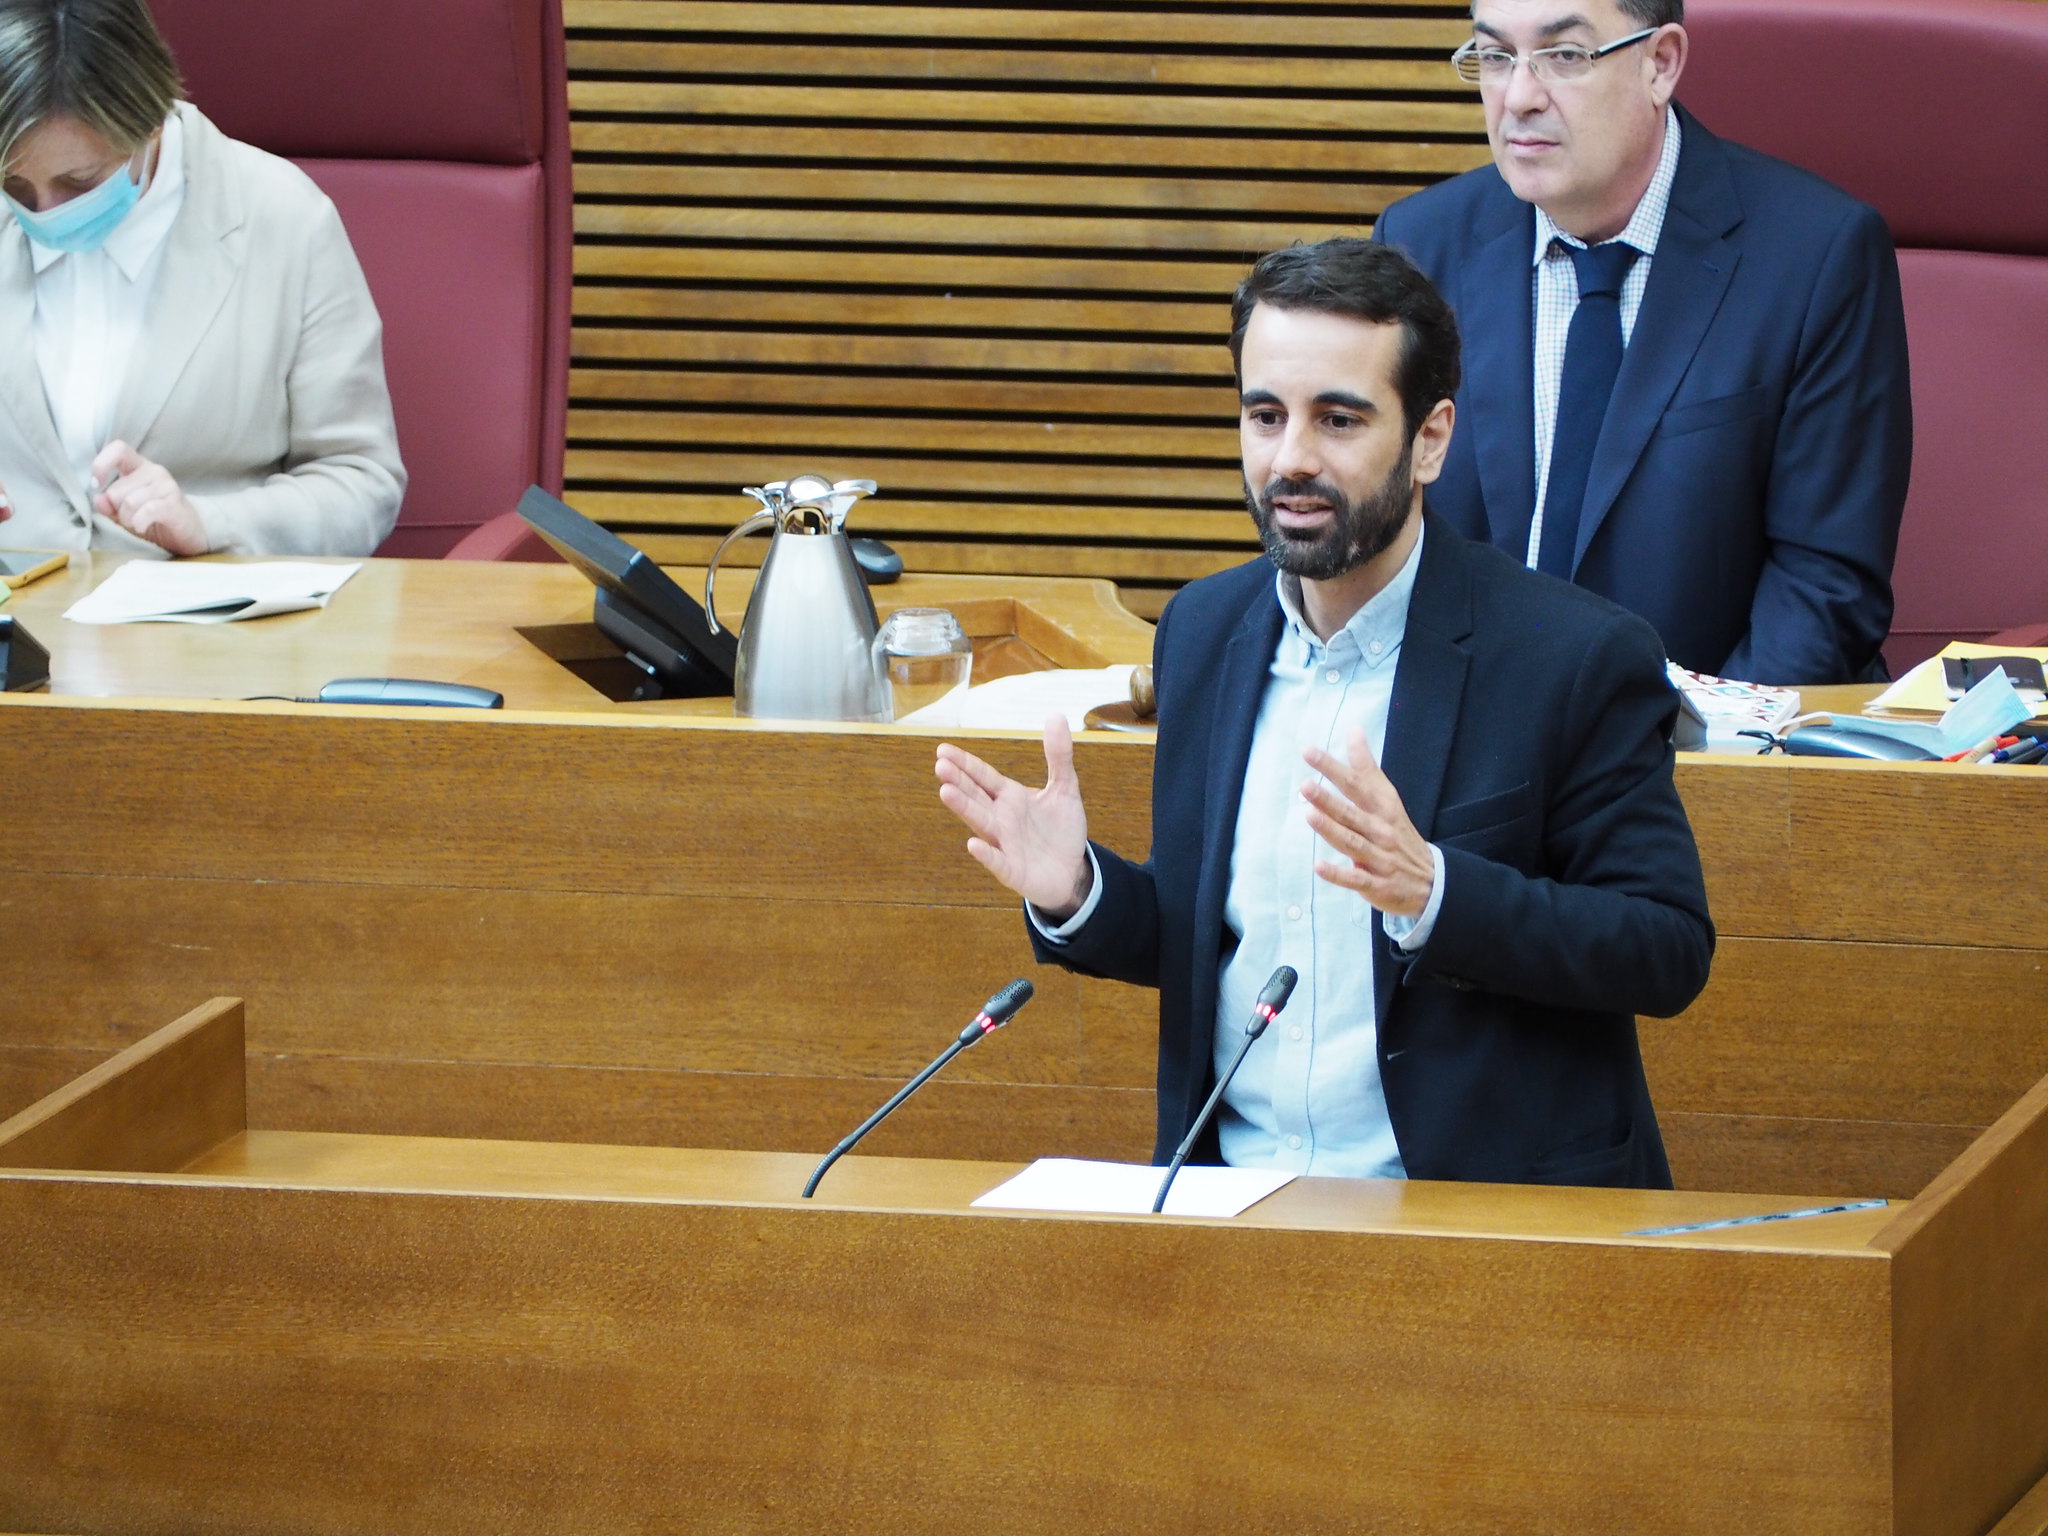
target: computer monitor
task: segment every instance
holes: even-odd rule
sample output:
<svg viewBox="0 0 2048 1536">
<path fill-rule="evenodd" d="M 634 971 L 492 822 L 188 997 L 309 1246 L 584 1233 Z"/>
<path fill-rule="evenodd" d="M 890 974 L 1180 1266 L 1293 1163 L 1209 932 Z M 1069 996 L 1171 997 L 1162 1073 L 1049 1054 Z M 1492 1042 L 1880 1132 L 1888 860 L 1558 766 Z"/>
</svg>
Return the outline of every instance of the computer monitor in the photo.
<svg viewBox="0 0 2048 1536">
<path fill-rule="evenodd" d="M 645 554 L 535 485 L 521 497 L 517 513 L 545 542 L 596 586 L 593 623 L 640 667 L 659 682 L 666 697 L 714 697 L 732 694 L 738 639 L 730 630 L 712 631 L 703 608 Z"/>
</svg>

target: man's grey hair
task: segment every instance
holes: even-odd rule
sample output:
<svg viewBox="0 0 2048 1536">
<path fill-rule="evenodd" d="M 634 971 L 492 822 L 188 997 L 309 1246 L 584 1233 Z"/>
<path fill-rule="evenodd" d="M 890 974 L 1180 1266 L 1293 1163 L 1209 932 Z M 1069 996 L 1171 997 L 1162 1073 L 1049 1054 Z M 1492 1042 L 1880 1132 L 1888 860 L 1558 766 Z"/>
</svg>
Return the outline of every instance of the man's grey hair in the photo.
<svg viewBox="0 0 2048 1536">
<path fill-rule="evenodd" d="M 132 154 L 163 124 L 183 90 L 179 69 L 142 0 L 0 0 L 0 165 L 10 157 L 23 134 L 48 118 L 72 117 L 100 134 L 117 150 Z"/>
</svg>

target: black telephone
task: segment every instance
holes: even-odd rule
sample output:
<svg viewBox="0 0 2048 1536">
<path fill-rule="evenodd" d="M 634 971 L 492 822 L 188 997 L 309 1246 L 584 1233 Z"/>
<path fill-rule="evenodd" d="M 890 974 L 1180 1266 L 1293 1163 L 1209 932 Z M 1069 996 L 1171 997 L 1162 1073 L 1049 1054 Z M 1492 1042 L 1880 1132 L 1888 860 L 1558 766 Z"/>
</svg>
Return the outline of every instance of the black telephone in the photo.
<svg viewBox="0 0 2048 1536">
<path fill-rule="evenodd" d="M 0 689 L 7 691 L 28 691 L 42 687 L 50 681 L 49 655 L 46 649 L 10 616 L 0 614 Z"/>
</svg>

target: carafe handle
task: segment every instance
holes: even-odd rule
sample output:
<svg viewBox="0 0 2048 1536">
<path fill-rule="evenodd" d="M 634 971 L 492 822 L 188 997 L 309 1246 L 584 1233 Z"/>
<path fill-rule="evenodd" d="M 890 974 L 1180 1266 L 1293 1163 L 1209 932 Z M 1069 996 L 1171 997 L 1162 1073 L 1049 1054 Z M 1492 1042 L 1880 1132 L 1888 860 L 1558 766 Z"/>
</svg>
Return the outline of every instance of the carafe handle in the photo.
<svg viewBox="0 0 2048 1536">
<path fill-rule="evenodd" d="M 715 580 L 721 558 L 733 541 L 750 534 L 776 525 L 777 517 L 773 511 L 764 509 L 751 515 L 727 534 L 714 553 L 708 566 L 705 587 L 704 606 L 711 633 L 716 634 L 724 632 L 717 617 L 715 605 Z"/>
</svg>

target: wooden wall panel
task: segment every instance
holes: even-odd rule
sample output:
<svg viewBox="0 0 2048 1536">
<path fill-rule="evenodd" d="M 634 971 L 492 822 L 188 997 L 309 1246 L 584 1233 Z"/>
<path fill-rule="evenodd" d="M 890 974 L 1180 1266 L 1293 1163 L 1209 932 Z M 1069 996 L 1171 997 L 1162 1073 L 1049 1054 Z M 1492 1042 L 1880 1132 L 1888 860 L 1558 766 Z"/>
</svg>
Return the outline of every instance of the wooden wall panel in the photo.
<svg viewBox="0 0 2048 1536">
<path fill-rule="evenodd" d="M 1244 559 L 1255 547 L 1242 507 L 1227 352 L 1227 296 L 1252 258 L 1295 240 L 1366 231 L 1385 203 L 1487 158 L 1477 102 L 1445 62 L 1469 29 L 1459 3 L 1282 6 L 1251 0 L 1197 8 L 683 3 L 679 0 L 567 0 L 577 207 L 569 500 L 665 560 L 698 562 L 750 506 L 736 488 L 807 467 L 880 481 L 857 526 L 894 542 L 913 569 L 1106 576 L 1149 616 L 1180 583 Z"/>
<path fill-rule="evenodd" d="M 20 978 L 8 1001 L 21 1015 L 7 1042 L 41 1048 L 74 1044 L 79 1013 L 105 1017 L 129 1044 L 184 999 L 226 991 L 260 1000 L 250 1015 L 254 1048 L 287 1054 L 428 1055 L 446 1063 L 540 1061 L 575 1067 L 655 1066 L 673 1071 L 907 1078 L 949 1041 L 996 985 L 1017 973 L 1032 977 L 1038 993 L 1017 1027 L 997 1032 L 950 1067 L 949 1080 L 1052 1084 L 1076 1082 L 1081 1050 L 1080 978 L 1032 963 L 1016 908 L 873 905 L 839 898 L 806 902 L 340 884 L 69 877 L 39 884 L 37 901 L 7 901 L 10 940 L 41 953 L 82 931 L 117 931 L 126 912 L 149 911 L 151 934 L 137 962 Z M 133 972 L 147 966 L 150 996 L 137 993 Z M 0 891 L 24 891 L 21 877 L 0 875 Z"/>
<path fill-rule="evenodd" d="M 107 1060 L 117 1048 L 111 1043 L 104 1049 L 82 1047 L 40 1048 L 15 1046 L 11 1040 L 0 1047 L 0 1118 L 10 1117 Z M 10 1038 L 13 1032 L 13 1019 L 5 1020 Z"/>
<path fill-rule="evenodd" d="M 965 853 L 958 823 L 939 805 L 932 768 L 938 735 L 860 726 L 816 726 L 800 734 L 745 720 L 695 719 L 685 728 L 645 721 L 410 718 L 144 709 L 117 713 L 62 707 L 23 708 L 0 743 L 0 764 L 64 763 L 66 772 L 25 771 L 5 781 L 16 830 L 0 853 L 0 870 L 47 875 L 75 874 L 659 895 L 804 901 L 826 891 L 863 902 L 1015 909 L 1012 900 Z M 1084 742 L 1076 751 L 1096 834 L 1117 848 L 1142 850 L 1149 841 L 1150 744 L 1135 737 Z M 973 744 L 998 769 L 1036 782 L 1043 778 L 1043 750 L 1036 740 L 988 737 Z M 204 786 L 166 818 L 162 782 Z M 112 952 L 132 942 L 130 933 L 100 931 L 96 941 Z M 162 765 L 164 781 L 137 776 L 142 761 Z M 419 942 L 461 943 L 463 934 L 421 934 Z"/>
<path fill-rule="evenodd" d="M 1921 1123 L 1987 1126 L 2048 1072 L 2048 1032 L 2024 999 L 2040 997 L 2046 955 L 2041 951 L 1738 938 L 1720 940 L 1709 985 L 1692 1007 L 1674 1020 L 1643 1020 L 1639 1026 L 1661 1108 L 1704 1111 L 1739 1104 L 1758 1115 L 1911 1120 Z"/>
<path fill-rule="evenodd" d="M 2048 1080 L 2044 1080 L 2002 1115 L 1991 1130 L 1871 1241 L 1893 1255 L 1894 1432 L 1898 1531 L 1923 1536 L 1972 1536 L 1987 1529 L 2028 1494 L 2044 1473 L 2043 1426 L 2048 1424 L 2048 1264 L 2044 1264 L 2043 1239 L 2048 1223 Z"/>
<path fill-rule="evenodd" d="M 1799 1190 L 1809 1203 L 1822 1204 L 1845 1198 L 1911 1199 L 1982 1134 L 1983 1126 L 1920 1124 L 1901 1119 L 1860 1120 L 1758 1115 L 1745 1112 L 1707 1114 L 1658 1108 L 1658 1116 L 1678 1189 L 1773 1195 Z"/>
<path fill-rule="evenodd" d="M 258 1128 L 746 1151 L 767 1148 L 820 1156 L 900 1086 L 896 1080 L 783 1072 L 741 1073 L 563 1066 L 548 1062 L 462 1062 L 330 1054 L 263 1053 L 250 1059 L 250 1119 Z M 948 1069 L 860 1144 L 861 1155 L 1021 1161 L 1045 1155 L 1148 1162 L 1154 1142 L 1155 1097 L 1151 1089 L 977 1082 Z"/>
<path fill-rule="evenodd" d="M 6 1167 L 171 1172 L 246 1130 L 244 1007 L 237 999 L 214 998 L 0 1124 L 0 1163 Z"/>
<path fill-rule="evenodd" d="M 1044 993 L 1017 1025 L 972 1053 L 905 1113 L 900 1150 L 1019 1159 L 1055 1152 L 1137 1157 L 1149 1150 L 1156 1000 L 1149 993 L 1033 967 L 1014 902 L 973 863 L 932 790 L 932 736 L 856 727 L 792 734 L 744 722 L 357 718 L 22 702 L 0 740 L 14 833 L 0 852 L 0 932 L 47 964 L 19 966 L 0 1005 L 0 1115 L 211 994 L 249 999 L 253 1124 L 803 1150 L 825 1146 L 940 1047 L 987 989 L 1025 972 Z M 1677 776 L 1700 840 L 1721 947 L 1707 993 L 1678 1020 L 1643 1022 L 1644 1053 L 1681 1182 L 1694 1189 L 1910 1197 L 2048 1067 L 2036 1000 L 2048 958 L 2036 912 L 1976 874 L 2040 819 L 2044 777 L 2014 770 L 1687 758 Z M 1136 855 L 1148 842 L 1151 749 L 1133 738 L 1091 738 L 1076 745 L 1094 833 Z M 1036 741 L 987 738 L 984 754 L 1029 781 L 1043 772 Z M 162 785 L 192 786 L 165 816 Z M 837 1027 L 811 1021 L 822 1000 Z"/>
<path fill-rule="evenodd" d="M 1986 1536 L 2044 1536 L 2048 1531 L 2048 1476 L 2044 1476 L 2029 1492 Z"/>
</svg>

